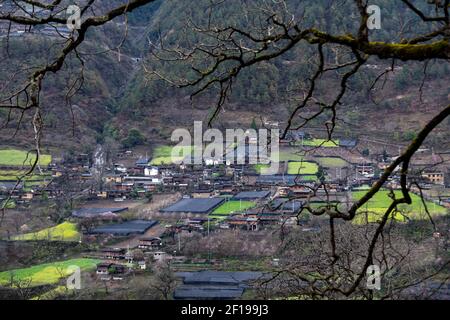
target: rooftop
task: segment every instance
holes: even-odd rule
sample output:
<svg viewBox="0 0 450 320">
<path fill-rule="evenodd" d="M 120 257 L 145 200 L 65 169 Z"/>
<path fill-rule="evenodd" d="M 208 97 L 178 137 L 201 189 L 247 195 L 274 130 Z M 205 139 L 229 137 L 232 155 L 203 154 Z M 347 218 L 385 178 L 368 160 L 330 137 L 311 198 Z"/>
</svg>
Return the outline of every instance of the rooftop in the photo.
<svg viewBox="0 0 450 320">
<path fill-rule="evenodd" d="M 119 213 L 128 210 L 127 206 L 122 208 L 83 208 L 75 210 L 72 212 L 72 216 L 82 218 L 101 216 L 108 215 L 116 213 Z"/>
<path fill-rule="evenodd" d="M 290 211 L 295 212 L 301 209 L 303 205 L 303 202 L 298 200 L 290 200 L 286 198 L 278 198 L 273 200 L 270 205 L 273 210 L 277 210 Z"/>
<path fill-rule="evenodd" d="M 260 184 L 277 184 L 290 185 L 294 185 L 296 184 L 296 180 L 300 181 L 302 179 L 298 179 L 298 177 L 293 175 L 260 175 L 259 177 L 258 175 L 256 182 Z"/>
<path fill-rule="evenodd" d="M 205 199 L 199 198 L 190 198 L 186 199 L 183 199 L 172 205 L 160 211 L 165 212 L 179 212 L 200 213 L 208 213 L 217 207 L 226 200 L 223 198 L 203 198 Z"/>
<path fill-rule="evenodd" d="M 252 280 L 256 280 L 264 276 L 262 272 L 235 272 L 213 271 L 199 271 L 197 272 L 182 272 L 175 274 L 179 277 L 183 278 L 183 284 L 176 289 L 174 293 L 174 299 L 207 299 L 211 300 L 222 299 L 237 299 L 241 297 L 245 290 L 249 286 L 248 282 Z"/>
<path fill-rule="evenodd" d="M 357 143 L 357 140 L 351 139 L 340 139 L 339 142 L 339 146 L 343 147 L 347 147 L 352 148 L 356 147 Z"/>
<path fill-rule="evenodd" d="M 269 196 L 270 195 L 270 191 L 248 191 L 244 192 L 241 192 L 234 196 L 233 199 L 236 200 L 248 200 L 263 199 Z"/>
<path fill-rule="evenodd" d="M 110 224 L 101 226 L 94 229 L 91 233 L 98 234 L 110 234 L 123 236 L 127 236 L 133 234 L 142 234 L 152 227 L 159 223 L 158 221 L 148 220 L 134 220 L 126 222 L 115 224 Z"/>
</svg>

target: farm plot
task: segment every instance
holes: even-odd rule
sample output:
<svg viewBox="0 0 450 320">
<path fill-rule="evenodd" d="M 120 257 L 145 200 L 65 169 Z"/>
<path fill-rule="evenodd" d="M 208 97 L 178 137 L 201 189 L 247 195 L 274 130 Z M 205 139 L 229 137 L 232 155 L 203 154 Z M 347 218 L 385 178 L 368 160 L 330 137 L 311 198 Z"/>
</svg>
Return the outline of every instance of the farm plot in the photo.
<svg viewBox="0 0 450 320">
<path fill-rule="evenodd" d="M 385 190 L 381 190 L 363 207 L 359 209 L 355 222 L 355 223 L 376 222 L 380 220 L 392 201 L 389 197 L 389 191 Z M 412 201 L 412 205 L 403 204 L 399 205 L 399 210 L 400 212 L 392 214 L 391 218 L 401 222 L 405 222 L 409 219 L 420 220 L 429 219 L 420 197 L 414 194 L 411 194 Z M 434 216 L 444 215 L 448 212 L 446 208 L 429 201 L 425 201 L 426 205 L 431 215 Z M 365 193 L 364 191 L 358 191 L 351 193 L 354 200 L 360 199 Z M 395 194 L 397 197 L 401 197 L 401 191 L 396 191 Z"/>
<path fill-rule="evenodd" d="M 152 165 L 168 165 L 178 161 L 184 160 L 185 156 L 191 155 L 193 151 L 193 147 L 189 146 L 178 147 L 166 146 L 157 146 L 153 151 L 153 155 L 152 159 L 150 163 Z M 172 158 L 172 152 L 175 152 L 176 156 Z"/>
<path fill-rule="evenodd" d="M 290 161 L 302 161 L 304 160 L 304 156 L 301 153 L 299 149 L 300 148 L 284 148 L 286 149 L 281 149 L 278 154 L 279 162 Z M 277 156 L 275 153 L 275 157 Z"/>
<path fill-rule="evenodd" d="M 283 148 L 285 149 L 281 149 L 278 153 L 276 153 L 269 155 L 274 162 L 278 162 L 297 161 L 301 162 L 305 160 L 304 159 L 303 155 L 299 153 L 299 149 L 297 148 Z M 258 174 L 268 174 L 268 168 L 271 166 L 267 164 L 257 164 L 253 166 L 255 170 Z"/>
<path fill-rule="evenodd" d="M 337 157 L 316 157 L 315 159 L 322 167 L 329 168 L 342 168 L 347 166 L 348 164 L 346 161 L 341 158 Z"/>
<path fill-rule="evenodd" d="M 270 167 L 270 165 L 262 164 L 258 164 L 254 165 L 254 168 L 257 173 L 262 175 L 264 174 L 268 174 Z"/>
<path fill-rule="evenodd" d="M 219 207 L 212 212 L 211 217 L 218 216 L 226 216 L 236 212 L 240 212 L 254 207 L 255 203 L 251 201 L 228 201 L 224 203 Z"/>
<path fill-rule="evenodd" d="M 0 170 L 0 182 L 12 183 L 16 183 L 20 180 L 23 186 L 23 190 L 27 192 L 37 188 L 43 187 L 48 184 L 51 180 L 51 174 L 40 174 L 24 175 L 28 172 L 24 171 L 8 170 Z"/>
<path fill-rule="evenodd" d="M 34 266 L 26 268 L 12 270 L 0 272 L 0 285 L 7 286 L 11 284 L 11 279 L 17 282 L 30 281 L 30 286 L 34 286 L 50 284 L 56 284 L 62 279 L 72 274 L 74 270 L 70 267 L 77 266 L 83 271 L 93 270 L 100 261 L 96 259 L 72 259 L 69 260 L 44 264 Z"/>
<path fill-rule="evenodd" d="M 9 200 L 0 201 L 0 208 L 9 209 L 15 209 L 17 206 L 16 202 L 13 200 L 9 199 Z"/>
<path fill-rule="evenodd" d="M 17 181 L 18 179 L 23 177 L 24 182 L 25 181 L 42 181 L 47 179 L 48 181 L 51 177 L 50 174 L 34 174 L 25 176 L 26 173 L 27 175 L 27 171 L 7 170 L 0 170 L 0 181 Z"/>
<path fill-rule="evenodd" d="M 36 240 L 59 241 L 78 241 L 81 236 L 77 229 L 76 224 L 68 222 L 63 223 L 53 227 L 41 230 L 37 232 L 30 233 L 13 237 L 12 239 L 16 241 L 32 241 Z"/>
<path fill-rule="evenodd" d="M 36 154 L 32 153 L 28 153 L 27 151 L 12 149 L 4 149 L 0 151 L 0 166 L 17 167 L 25 166 L 23 167 L 31 166 L 36 160 Z M 51 163 L 52 159 L 51 155 L 40 154 L 39 163 L 42 166 L 47 166 Z"/>
<path fill-rule="evenodd" d="M 318 172 L 318 168 L 319 169 L 317 164 L 312 162 L 289 162 L 288 165 L 288 174 L 291 175 L 314 175 Z"/>
<path fill-rule="evenodd" d="M 339 140 L 316 139 L 315 139 L 304 139 L 306 140 L 296 142 L 296 145 L 300 146 L 313 147 L 319 147 L 332 148 L 339 147 Z"/>
</svg>

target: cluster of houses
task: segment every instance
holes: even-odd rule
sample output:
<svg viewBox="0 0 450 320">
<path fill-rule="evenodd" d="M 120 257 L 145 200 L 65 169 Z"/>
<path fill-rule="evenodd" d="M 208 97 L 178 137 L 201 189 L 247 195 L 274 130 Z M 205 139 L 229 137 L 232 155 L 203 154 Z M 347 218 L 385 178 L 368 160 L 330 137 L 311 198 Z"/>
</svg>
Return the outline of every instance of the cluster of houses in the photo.
<svg viewBox="0 0 450 320">
<path fill-rule="evenodd" d="M 14 181 L 0 181 L 0 197 L 14 189 L 14 196 L 18 202 L 39 199 L 40 194 L 50 198 L 59 196 L 62 192 L 57 180 L 64 176 L 70 181 L 85 185 L 83 197 L 87 199 L 109 199 L 119 202 L 127 199 L 144 198 L 152 194 L 162 192 L 180 192 L 195 198 L 209 198 L 224 195 L 233 195 L 239 192 L 260 190 L 271 191 L 275 189 L 284 196 L 307 197 L 318 182 L 305 178 L 301 175 L 292 175 L 287 173 L 287 163 L 277 174 L 267 175 L 260 175 L 247 157 L 245 164 L 223 163 L 209 163 L 205 160 L 200 164 L 189 164 L 185 162 L 179 165 L 169 164 L 151 165 L 151 158 L 134 155 L 132 151 L 125 151 L 116 155 L 114 164 L 99 175 L 95 173 L 94 166 L 88 154 L 80 154 L 72 158 L 70 163 L 52 163 L 46 170 L 47 174 L 42 176 L 42 185 L 30 189 Z M 307 161 L 316 161 L 317 157 L 324 156 L 345 160 L 348 165 L 344 168 L 323 168 L 327 172 L 326 185 L 328 192 L 341 193 L 362 186 L 369 186 L 376 180 L 393 158 L 382 159 L 354 156 L 355 152 L 349 152 L 357 146 L 357 141 L 341 139 L 337 148 L 321 148 L 322 155 L 316 155 Z M 440 187 L 450 187 L 448 166 L 434 166 L 430 161 L 411 165 L 420 170 L 423 188 Z M 304 132 L 292 131 L 283 143 L 288 145 L 308 137 Z M 400 179 L 395 175 L 388 180 L 388 187 L 398 188 Z M 442 205 L 446 205 L 450 200 L 445 198 L 440 199 Z M 293 148 L 287 145 L 282 148 Z"/>
<path fill-rule="evenodd" d="M 165 252 L 161 250 L 163 243 L 161 238 L 157 237 L 141 237 L 138 246 L 135 248 L 121 248 L 109 247 L 101 249 L 96 255 L 96 257 L 102 259 L 101 263 L 97 264 L 96 274 L 104 281 L 114 281 L 121 280 L 125 277 L 133 272 L 140 271 L 144 271 L 149 268 L 149 264 L 160 263 L 173 258 Z"/>
</svg>

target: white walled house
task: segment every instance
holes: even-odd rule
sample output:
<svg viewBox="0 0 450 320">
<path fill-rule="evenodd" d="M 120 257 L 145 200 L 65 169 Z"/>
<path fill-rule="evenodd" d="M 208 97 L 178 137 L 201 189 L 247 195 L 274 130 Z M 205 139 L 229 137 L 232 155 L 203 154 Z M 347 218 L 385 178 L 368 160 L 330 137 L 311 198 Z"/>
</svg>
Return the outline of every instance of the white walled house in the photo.
<svg viewBox="0 0 450 320">
<path fill-rule="evenodd" d="M 158 176 L 159 174 L 159 168 L 157 167 L 148 167 L 144 169 L 144 175 L 147 176 Z"/>
</svg>

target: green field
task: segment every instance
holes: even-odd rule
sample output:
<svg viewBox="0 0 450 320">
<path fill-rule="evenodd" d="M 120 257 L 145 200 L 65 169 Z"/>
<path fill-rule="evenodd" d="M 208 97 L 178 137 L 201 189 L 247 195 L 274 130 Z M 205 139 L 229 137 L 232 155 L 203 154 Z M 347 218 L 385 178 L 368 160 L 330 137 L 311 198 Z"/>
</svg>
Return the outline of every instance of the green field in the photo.
<svg viewBox="0 0 450 320">
<path fill-rule="evenodd" d="M 64 261 L 37 265 L 32 267 L 1 272 L 0 273 L 0 285 L 6 286 L 10 284 L 11 276 L 16 281 L 31 281 L 29 285 L 33 286 L 58 283 L 58 281 L 70 275 L 74 270 L 70 271 L 69 267 L 76 266 L 85 271 L 88 270 L 93 270 L 100 261 L 96 259 L 72 259 Z"/>
<path fill-rule="evenodd" d="M 303 161 L 304 157 L 303 156 L 299 154 L 299 152 L 298 148 L 285 148 L 276 153 L 275 152 L 272 156 L 271 154 L 271 159 L 275 162 L 297 161 Z M 268 173 L 267 169 L 271 166 L 267 164 L 258 164 L 254 165 L 254 167 L 255 171 L 259 174 L 266 174 Z"/>
<path fill-rule="evenodd" d="M 288 172 L 287 174 L 292 175 L 296 175 L 300 174 L 303 175 L 314 175 L 318 172 L 318 168 L 319 169 L 317 164 L 312 162 L 289 162 L 288 165 Z"/>
<path fill-rule="evenodd" d="M 175 162 L 183 160 L 187 155 L 192 154 L 193 150 L 193 147 L 189 146 L 176 147 L 168 146 L 156 146 L 153 151 L 153 155 L 152 159 L 150 163 L 152 165 L 162 165 L 167 164 L 165 165 L 171 164 Z M 172 151 L 176 152 L 177 156 L 172 158 Z"/>
<path fill-rule="evenodd" d="M 227 201 L 212 212 L 211 216 L 218 216 L 225 215 L 225 216 L 235 212 L 238 212 L 246 210 L 255 206 L 255 203 L 250 201 Z"/>
<path fill-rule="evenodd" d="M 81 235 L 76 228 L 76 224 L 68 222 L 63 223 L 58 225 L 57 226 L 41 230 L 37 232 L 20 235 L 14 237 L 11 239 L 18 241 L 46 240 L 51 241 L 77 241 L 80 239 Z"/>
<path fill-rule="evenodd" d="M 30 153 L 30 154 L 26 151 L 11 149 L 0 150 L 0 166 L 10 166 L 14 167 L 25 166 L 31 166 L 36 159 L 36 153 Z M 39 161 L 40 166 L 48 166 L 52 160 L 52 156 L 48 155 L 41 154 Z"/>
<path fill-rule="evenodd" d="M 297 145 L 301 146 L 303 143 L 303 146 L 312 147 L 324 147 L 329 148 L 338 147 L 339 145 L 339 140 L 316 139 L 315 139 L 304 139 L 306 140 L 296 142 L 296 146 Z"/>
<path fill-rule="evenodd" d="M 28 172 L 24 170 L 20 171 L 16 170 L 0 170 L 0 181 L 18 181 L 19 178 L 22 178 L 22 181 L 31 182 L 36 182 L 48 180 L 52 179 L 50 174 L 37 174 L 35 173 L 31 175 L 23 176 Z"/>
<path fill-rule="evenodd" d="M 347 166 L 348 164 L 346 161 L 340 158 L 336 157 L 316 157 L 315 159 L 322 167 L 331 168 L 342 168 Z"/>
<path fill-rule="evenodd" d="M 388 197 L 389 191 L 385 190 L 381 190 L 364 206 L 359 211 L 354 223 L 363 223 L 367 220 L 369 222 L 378 222 L 393 200 Z M 414 194 L 410 194 L 412 199 L 412 205 L 402 204 L 398 206 L 401 213 L 394 214 L 392 218 L 398 221 L 407 221 L 406 215 L 410 219 L 423 220 L 428 218 L 420 197 Z M 432 202 L 426 201 L 427 208 L 432 216 L 443 215 L 447 213 L 447 209 Z M 360 199 L 367 192 L 363 191 L 357 191 L 352 193 L 352 195 L 354 200 Z M 401 191 L 395 191 L 397 198 L 401 197 Z M 367 213 L 367 219 L 366 218 L 366 211 Z"/>
<path fill-rule="evenodd" d="M 299 182 L 301 181 L 305 181 L 314 182 L 318 181 L 318 179 L 316 175 L 301 175 L 298 180 Z"/>
<path fill-rule="evenodd" d="M 256 164 L 255 166 L 254 164 L 255 171 L 259 174 L 268 174 L 269 172 L 270 165 L 262 164 Z"/>
<path fill-rule="evenodd" d="M 1 202 L 0 203 L 0 210 L 1 208 L 8 209 L 15 209 L 16 207 L 17 206 L 15 201 L 13 200 L 5 200 Z"/>
<path fill-rule="evenodd" d="M 304 159 L 304 157 L 298 149 L 299 148 L 291 148 L 287 149 L 281 149 L 278 154 L 279 162 L 290 161 L 303 161 Z M 276 157 L 277 155 L 275 154 L 274 156 Z"/>
</svg>

